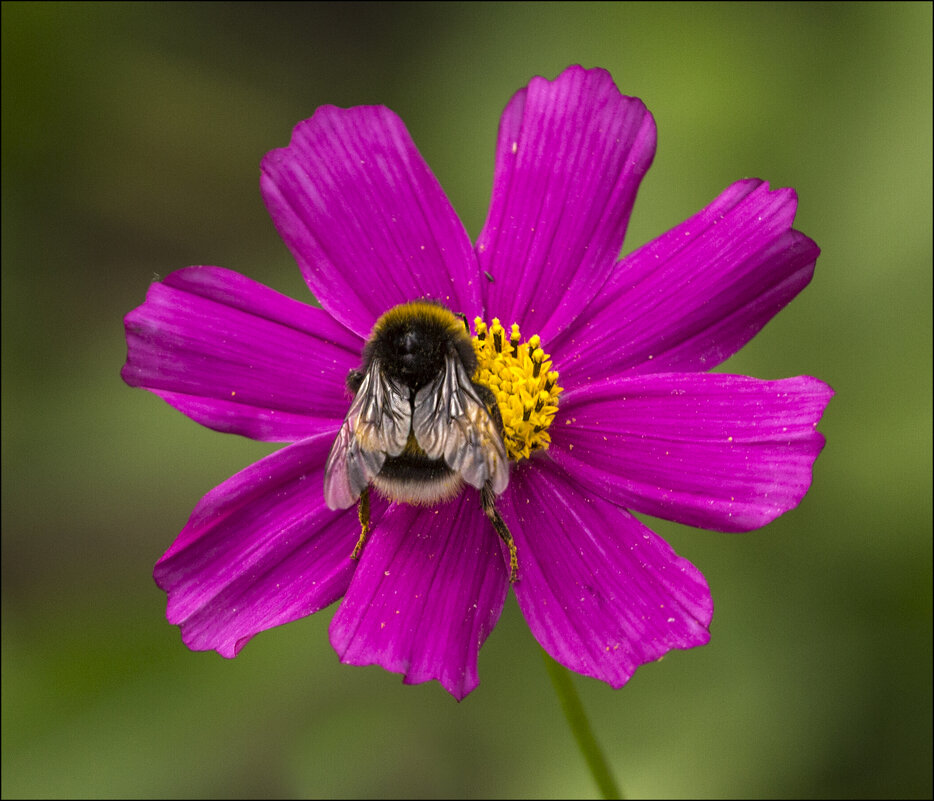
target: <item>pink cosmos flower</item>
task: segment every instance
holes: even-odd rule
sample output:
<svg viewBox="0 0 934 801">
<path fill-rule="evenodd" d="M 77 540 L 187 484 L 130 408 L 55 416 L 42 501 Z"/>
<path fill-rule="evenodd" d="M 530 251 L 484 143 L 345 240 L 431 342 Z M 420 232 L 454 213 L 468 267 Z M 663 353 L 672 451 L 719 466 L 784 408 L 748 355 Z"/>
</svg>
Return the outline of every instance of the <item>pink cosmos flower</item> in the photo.
<svg viewBox="0 0 934 801">
<path fill-rule="evenodd" d="M 201 499 L 183 530 L 155 567 L 154 579 L 168 594 L 167 616 L 190 648 L 233 657 L 260 631 L 312 614 L 343 598 L 330 626 L 330 641 L 345 664 L 380 664 L 413 684 L 435 679 L 459 700 L 476 687 L 478 651 L 497 622 L 510 586 L 535 638 L 550 655 L 570 669 L 620 688 L 645 661 L 708 642 L 713 603 L 703 575 L 627 510 L 721 531 L 751 531 L 798 505 L 810 486 L 812 465 L 824 444 L 816 425 L 833 392 L 811 376 L 770 380 L 706 372 L 734 354 L 810 282 L 819 248 L 793 226 L 797 195 L 753 179 L 736 182 L 690 219 L 622 259 L 618 259 L 636 191 L 655 154 L 655 121 L 640 100 L 621 95 L 608 72 L 572 66 L 552 81 L 536 77 L 510 100 L 500 122 L 490 211 L 475 245 L 398 117 L 386 107 L 322 108 L 295 128 L 289 147 L 270 152 L 261 163 L 261 191 L 273 219 L 322 309 L 300 303 L 224 268 L 203 266 L 180 270 L 151 285 L 145 302 L 125 317 L 129 356 L 121 374 L 128 384 L 148 389 L 197 422 L 216 430 L 289 445 L 225 481 Z M 352 400 L 344 380 L 357 367 L 374 323 L 388 308 L 429 297 L 470 318 L 496 318 L 539 336 L 564 389 L 545 442 L 528 458 L 515 457 L 497 507 L 515 540 L 520 576 L 510 584 L 508 552 L 481 509 L 478 491 L 468 485 L 455 499 L 426 508 L 372 498 L 372 532 L 358 562 L 350 557 L 361 531 L 356 509 L 329 510 L 323 496 L 325 460 Z"/>
</svg>

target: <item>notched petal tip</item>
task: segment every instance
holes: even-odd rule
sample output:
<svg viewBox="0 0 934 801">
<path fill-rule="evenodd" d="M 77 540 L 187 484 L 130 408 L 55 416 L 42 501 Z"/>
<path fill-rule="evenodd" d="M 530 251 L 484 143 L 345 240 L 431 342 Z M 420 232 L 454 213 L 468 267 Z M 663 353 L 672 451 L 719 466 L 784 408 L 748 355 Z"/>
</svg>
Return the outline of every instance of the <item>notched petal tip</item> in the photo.
<svg viewBox="0 0 934 801">
<path fill-rule="evenodd" d="M 523 325 L 545 337 L 563 328 L 600 290 L 620 250 L 638 186 L 655 155 L 655 122 L 640 99 L 622 95 L 607 72 L 574 66 L 551 81 L 537 76 L 507 104 L 500 121 L 491 202 L 487 220 L 475 246 L 481 268 L 497 278 L 487 287 L 489 313 L 502 319 L 523 319 Z"/>
<path fill-rule="evenodd" d="M 268 153 L 261 165 L 260 184 L 263 198 L 280 235 L 291 250 L 314 296 L 331 315 L 364 338 L 378 317 L 390 307 L 420 297 L 435 297 L 453 308 L 479 309 L 479 272 L 468 235 L 431 170 L 420 155 L 402 120 L 384 106 L 357 106 L 346 109 L 327 105 L 294 128 L 289 146 Z"/>
<path fill-rule="evenodd" d="M 820 250 L 812 240 L 793 228 L 798 198 L 793 188 L 770 189 L 768 183 L 754 177 L 733 183 L 700 212 L 622 259 L 588 313 L 579 315 L 565 337 L 553 344 L 555 358 L 571 357 L 562 375 L 568 389 L 579 383 L 635 372 L 709 371 L 737 352 L 811 281 Z M 586 360 L 574 357 L 583 351 L 591 356 Z"/>
<path fill-rule="evenodd" d="M 550 456 L 588 489 L 613 502 L 642 513 L 705 529 L 738 532 L 760 528 L 799 504 L 810 487 L 814 463 L 825 441 L 816 427 L 834 391 L 818 379 L 802 377 L 772 381 L 719 373 L 660 373 L 625 377 L 566 392 L 562 413 L 575 421 L 575 426 L 556 426 Z"/>
<path fill-rule="evenodd" d="M 356 565 L 349 557 L 360 531 L 355 509 L 336 514 L 325 507 L 322 495 L 324 461 L 332 437 L 320 435 L 287 447 L 247 468 L 212 490 L 197 505 L 184 529 L 153 569 L 154 581 L 168 594 L 166 618 L 181 629 L 184 643 L 193 650 L 215 650 L 226 658 L 233 658 L 256 633 L 309 615 L 333 603 L 344 594 Z M 377 522 L 386 506 L 379 500 L 371 510 L 372 519 Z"/>
<path fill-rule="evenodd" d="M 557 467 L 542 459 L 535 468 L 519 473 L 519 493 L 504 505 L 503 513 L 519 548 L 521 579 L 513 586 L 521 609 L 536 639 L 554 659 L 576 672 L 598 679 L 617 689 L 626 683 L 640 665 L 660 658 L 671 649 L 688 649 L 708 643 L 713 606 L 707 583 L 698 569 L 674 552 L 667 543 L 624 510 L 584 491 Z"/>
<path fill-rule="evenodd" d="M 346 413 L 345 378 L 348 370 L 358 362 L 361 340 L 334 321 L 323 310 L 298 302 L 230 270 L 205 266 L 181 269 L 150 285 L 144 303 L 124 317 L 128 355 L 120 374 L 128 385 L 149 390 L 197 422 L 213 429 L 266 441 L 293 442 L 331 427 Z"/>
<path fill-rule="evenodd" d="M 496 624 L 502 610 L 508 588 L 507 572 L 498 540 L 482 513 L 477 492 L 468 488 L 457 499 L 428 509 L 398 503 L 390 509 L 379 528 L 374 530 L 363 553 L 358 570 L 330 626 L 331 643 L 344 664 L 379 665 L 390 672 L 402 673 L 406 684 L 417 684 L 436 680 L 459 701 L 478 685 L 478 651 Z"/>
</svg>

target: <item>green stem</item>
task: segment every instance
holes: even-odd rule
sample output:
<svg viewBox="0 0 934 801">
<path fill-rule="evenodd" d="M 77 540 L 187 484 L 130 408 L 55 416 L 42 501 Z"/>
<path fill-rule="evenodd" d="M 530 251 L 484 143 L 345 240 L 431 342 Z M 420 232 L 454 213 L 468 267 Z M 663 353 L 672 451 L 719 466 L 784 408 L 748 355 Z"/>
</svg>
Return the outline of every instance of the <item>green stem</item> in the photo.
<svg viewBox="0 0 934 801">
<path fill-rule="evenodd" d="M 623 797 L 600 747 L 596 740 L 568 670 L 543 652 L 544 659 L 552 682 L 571 730 L 603 798 L 608 799 L 622 799 Z"/>
</svg>

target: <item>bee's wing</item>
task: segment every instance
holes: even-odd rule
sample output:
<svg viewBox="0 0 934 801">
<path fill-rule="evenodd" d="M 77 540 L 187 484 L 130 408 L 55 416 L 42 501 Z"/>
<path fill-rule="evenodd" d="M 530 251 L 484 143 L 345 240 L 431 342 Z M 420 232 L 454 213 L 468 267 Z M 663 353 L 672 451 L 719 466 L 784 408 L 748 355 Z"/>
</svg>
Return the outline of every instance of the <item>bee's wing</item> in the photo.
<svg viewBox="0 0 934 801">
<path fill-rule="evenodd" d="M 341 509 L 350 507 L 381 469 L 387 456 L 398 456 L 405 448 L 411 427 L 411 408 L 408 389 L 389 380 L 380 371 L 378 361 L 374 359 L 368 368 L 332 447 L 325 468 L 324 496 L 329 509 Z"/>
<path fill-rule="evenodd" d="M 445 369 L 435 380 L 418 391 L 414 401 L 412 429 L 417 442 L 429 458 L 444 458 L 445 463 L 468 483 L 480 490 L 490 480 L 494 493 L 499 494 L 506 488 L 508 481 L 508 467 L 507 456 L 501 436 L 484 402 L 479 395 L 459 358 L 449 355 L 445 361 Z"/>
</svg>

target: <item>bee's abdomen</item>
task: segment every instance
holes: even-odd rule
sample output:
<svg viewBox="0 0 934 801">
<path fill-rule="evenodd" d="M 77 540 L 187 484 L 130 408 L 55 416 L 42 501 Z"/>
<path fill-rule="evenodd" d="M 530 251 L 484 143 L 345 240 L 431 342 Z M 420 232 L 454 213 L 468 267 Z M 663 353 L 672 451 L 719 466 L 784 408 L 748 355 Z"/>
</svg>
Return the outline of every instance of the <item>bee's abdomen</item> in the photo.
<svg viewBox="0 0 934 801">
<path fill-rule="evenodd" d="M 388 500 L 417 505 L 428 505 L 451 499 L 461 490 L 463 483 L 462 478 L 446 464 L 443 459 L 430 459 L 425 456 L 406 451 L 396 457 L 390 457 L 386 459 L 381 470 L 373 480 L 373 485 Z"/>
</svg>

